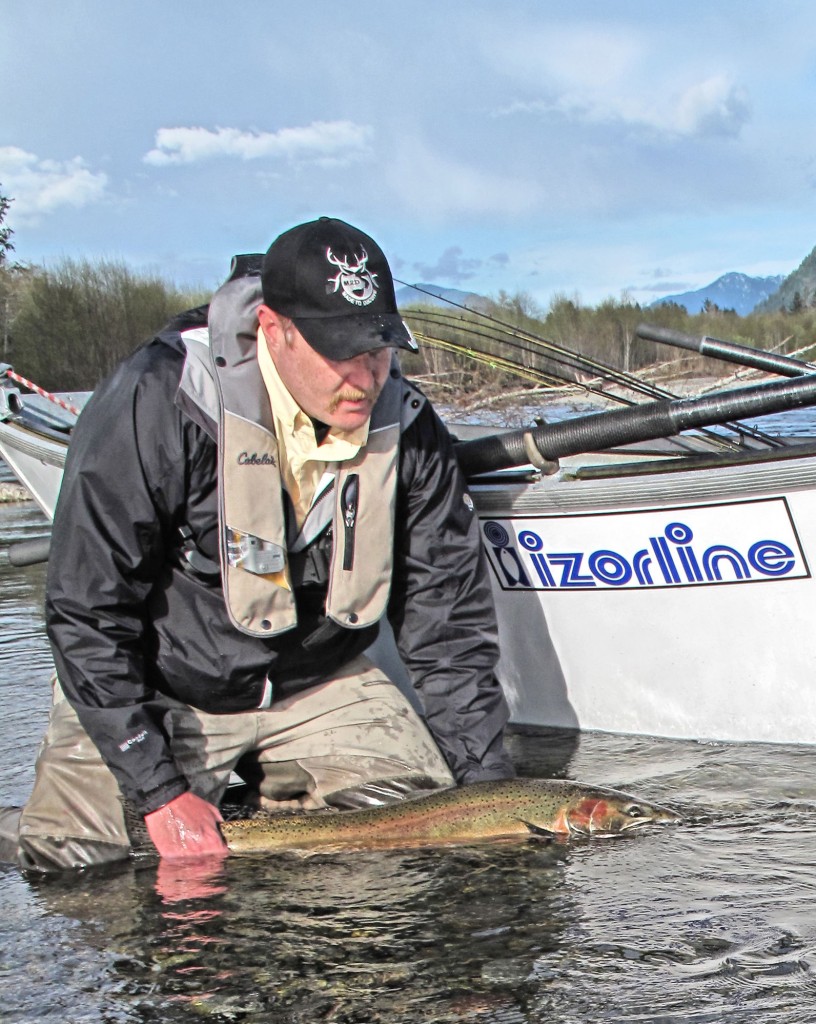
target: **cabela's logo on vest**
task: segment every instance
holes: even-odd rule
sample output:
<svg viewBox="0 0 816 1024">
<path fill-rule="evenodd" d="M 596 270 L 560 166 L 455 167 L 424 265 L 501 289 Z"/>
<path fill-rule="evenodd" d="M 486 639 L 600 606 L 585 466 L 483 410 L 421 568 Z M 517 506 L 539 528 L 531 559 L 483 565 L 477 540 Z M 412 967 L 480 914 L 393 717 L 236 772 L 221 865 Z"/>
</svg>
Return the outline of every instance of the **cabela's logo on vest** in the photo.
<svg viewBox="0 0 816 1024">
<path fill-rule="evenodd" d="M 238 465 L 267 466 L 276 466 L 276 461 L 274 456 L 266 452 L 257 453 L 257 452 L 250 453 L 246 451 L 242 451 L 237 458 Z"/>
<path fill-rule="evenodd" d="M 340 292 L 347 301 L 358 306 L 367 306 L 376 298 L 378 287 L 376 274 L 367 269 L 368 254 L 363 247 L 359 256 L 337 258 L 329 247 L 326 251 L 326 257 L 329 263 L 339 268 L 339 272 L 333 277 L 328 278 L 326 288 L 327 294 Z"/>
</svg>

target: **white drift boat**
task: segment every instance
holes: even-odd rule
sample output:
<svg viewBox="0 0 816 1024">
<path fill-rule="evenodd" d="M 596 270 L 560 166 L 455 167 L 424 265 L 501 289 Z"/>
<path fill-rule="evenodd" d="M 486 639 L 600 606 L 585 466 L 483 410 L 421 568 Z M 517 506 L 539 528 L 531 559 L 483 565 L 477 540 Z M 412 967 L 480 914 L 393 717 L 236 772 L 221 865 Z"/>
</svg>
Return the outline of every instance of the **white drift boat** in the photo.
<svg viewBox="0 0 816 1024">
<path fill-rule="evenodd" d="M 15 374 L 7 364 L 0 364 L 0 455 L 20 482 L 25 486 L 50 521 L 53 517 L 60 486 L 71 431 L 81 408 L 91 393 L 51 395 L 41 390 L 33 392 L 34 384 Z M 20 385 L 29 389 L 25 392 L 20 391 Z"/>
<path fill-rule="evenodd" d="M 479 516 L 497 603 L 501 645 L 500 673 L 515 723 L 684 738 L 816 744 L 816 581 L 816 441 L 759 443 L 749 437 L 731 445 L 696 433 L 671 442 L 682 430 L 769 412 L 816 403 L 816 376 L 720 393 L 709 398 L 651 403 L 488 438 L 462 440 L 458 448 Z M 0 390 L 0 454 L 50 517 L 53 512 L 74 416 L 46 398 L 24 394 L 7 381 Z"/>
<path fill-rule="evenodd" d="M 500 672 L 515 722 L 686 738 L 816 743 L 816 629 L 812 626 L 816 599 L 816 444 L 775 453 L 693 458 L 573 463 L 537 483 L 519 485 L 506 482 L 474 488 L 496 594 L 502 650 Z"/>
</svg>

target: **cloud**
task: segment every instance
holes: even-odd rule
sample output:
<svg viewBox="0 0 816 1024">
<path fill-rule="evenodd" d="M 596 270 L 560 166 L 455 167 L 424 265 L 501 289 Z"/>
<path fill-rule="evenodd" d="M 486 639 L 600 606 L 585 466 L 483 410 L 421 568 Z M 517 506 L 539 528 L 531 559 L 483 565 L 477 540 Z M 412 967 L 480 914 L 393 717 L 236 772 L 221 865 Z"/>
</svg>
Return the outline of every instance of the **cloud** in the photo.
<svg viewBox="0 0 816 1024">
<path fill-rule="evenodd" d="M 687 280 L 656 280 L 649 284 L 645 285 L 633 285 L 627 290 L 638 292 L 658 293 L 665 294 L 682 293 L 697 287 Z"/>
<path fill-rule="evenodd" d="M 316 121 L 306 126 L 282 129 L 276 132 L 243 131 L 233 128 L 217 128 L 213 130 L 197 127 L 159 128 L 155 138 L 155 148 L 144 155 L 143 162 L 155 166 L 165 166 L 197 163 L 219 158 L 235 158 L 245 161 L 261 159 L 308 159 L 314 161 L 344 162 L 365 152 L 373 132 L 369 126 L 356 124 L 349 121 Z"/>
<path fill-rule="evenodd" d="M 690 281 L 678 278 L 675 271 L 670 267 L 659 265 L 640 275 L 645 283 L 630 285 L 626 291 L 652 293 L 656 294 L 685 292 L 695 287 Z"/>
<path fill-rule="evenodd" d="M 737 86 L 725 75 L 716 75 L 692 86 L 680 97 L 674 112 L 674 128 L 680 134 L 690 136 L 712 136 L 735 137 L 745 123 L 750 120 L 751 112 L 747 94 L 745 90 Z"/>
<path fill-rule="evenodd" d="M 461 283 L 475 276 L 476 271 L 481 267 L 481 261 L 477 259 L 465 258 L 461 246 L 452 246 L 445 249 L 435 264 L 415 263 L 414 266 L 422 279 L 436 283 L 441 280 Z"/>
<path fill-rule="evenodd" d="M 736 82 L 730 74 L 720 71 L 712 72 L 712 62 L 720 58 L 701 55 L 681 68 L 673 62 L 659 63 L 654 55 L 662 49 L 666 39 L 660 32 L 631 27 L 570 25 L 517 36 L 508 36 L 494 48 L 491 57 L 508 79 L 517 83 L 518 97 L 496 109 L 499 115 L 527 113 L 557 116 L 572 124 L 627 127 L 675 137 L 735 137 L 752 116 L 747 90 Z"/>
<path fill-rule="evenodd" d="M 496 112 L 497 116 L 520 114 L 558 115 L 571 123 L 641 129 L 671 137 L 690 138 L 713 137 L 735 138 L 751 117 L 751 106 L 747 91 L 726 77 L 717 75 L 693 84 L 678 95 L 652 97 L 649 101 L 622 96 L 594 94 L 586 90 L 576 92 L 568 91 L 556 93 L 546 98 L 512 102 Z"/>
<path fill-rule="evenodd" d="M 21 222 L 31 222 L 64 206 L 83 207 L 98 201 L 104 196 L 108 182 L 107 174 L 92 172 L 79 156 L 65 162 L 42 158 L 17 147 L 0 147 L 0 180 L 5 195 L 14 200 L 12 211 L 14 218 Z"/>
</svg>

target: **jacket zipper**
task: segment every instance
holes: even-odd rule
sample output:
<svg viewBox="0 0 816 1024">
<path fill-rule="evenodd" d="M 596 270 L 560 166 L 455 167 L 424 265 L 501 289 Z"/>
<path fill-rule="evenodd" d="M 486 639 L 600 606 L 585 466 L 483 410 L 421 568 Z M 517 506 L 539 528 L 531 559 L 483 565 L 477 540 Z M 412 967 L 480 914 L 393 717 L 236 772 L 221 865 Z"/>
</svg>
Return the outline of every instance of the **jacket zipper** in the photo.
<svg viewBox="0 0 816 1024">
<path fill-rule="evenodd" d="M 354 554 L 354 536 L 358 509 L 359 495 L 359 476 L 351 473 L 344 484 L 341 493 L 341 507 L 344 529 L 344 547 L 343 570 L 351 570 L 353 566 Z"/>
</svg>

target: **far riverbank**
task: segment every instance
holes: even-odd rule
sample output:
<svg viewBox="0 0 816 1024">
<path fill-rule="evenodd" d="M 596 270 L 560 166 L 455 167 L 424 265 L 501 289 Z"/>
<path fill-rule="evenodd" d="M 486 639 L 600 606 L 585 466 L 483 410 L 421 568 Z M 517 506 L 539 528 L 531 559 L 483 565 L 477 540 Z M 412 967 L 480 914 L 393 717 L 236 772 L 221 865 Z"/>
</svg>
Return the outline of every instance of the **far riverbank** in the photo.
<svg viewBox="0 0 816 1024">
<path fill-rule="evenodd" d="M 19 484 L 13 483 L 0 482 L 0 504 L 30 501 L 32 500 L 30 492 L 23 486 Z"/>
</svg>

